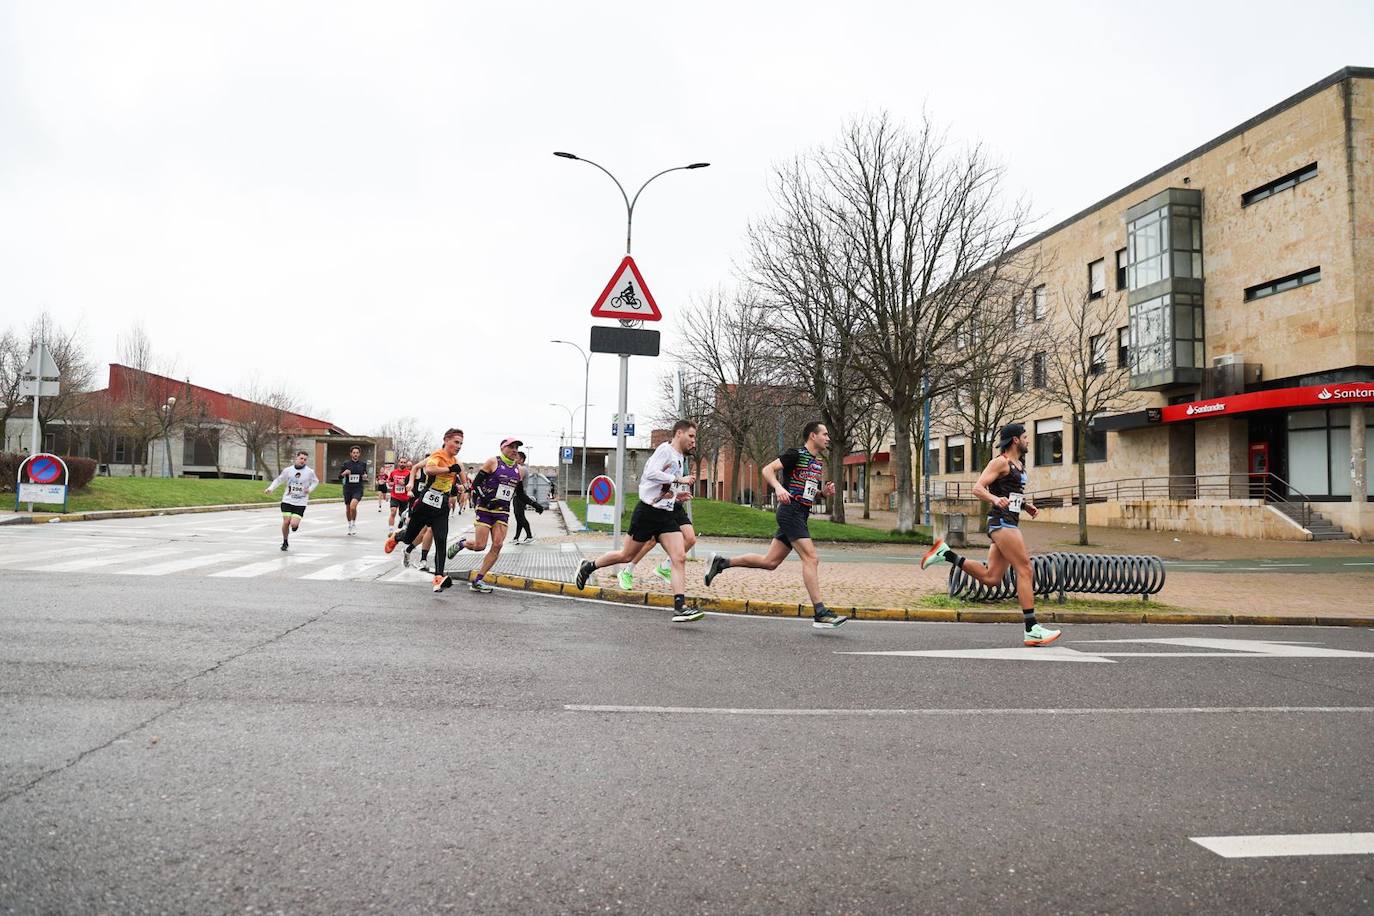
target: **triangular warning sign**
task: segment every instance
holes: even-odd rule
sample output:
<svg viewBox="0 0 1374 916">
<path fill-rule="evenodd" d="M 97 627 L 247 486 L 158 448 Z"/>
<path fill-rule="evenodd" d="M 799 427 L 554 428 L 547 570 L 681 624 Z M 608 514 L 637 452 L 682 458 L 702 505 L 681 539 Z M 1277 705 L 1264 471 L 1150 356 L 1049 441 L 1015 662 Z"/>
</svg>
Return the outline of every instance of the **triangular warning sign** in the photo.
<svg viewBox="0 0 1374 916">
<path fill-rule="evenodd" d="M 590 312 L 595 317 L 637 320 L 661 320 L 662 316 L 644 280 L 631 256 L 627 255 L 620 264 Z"/>
</svg>

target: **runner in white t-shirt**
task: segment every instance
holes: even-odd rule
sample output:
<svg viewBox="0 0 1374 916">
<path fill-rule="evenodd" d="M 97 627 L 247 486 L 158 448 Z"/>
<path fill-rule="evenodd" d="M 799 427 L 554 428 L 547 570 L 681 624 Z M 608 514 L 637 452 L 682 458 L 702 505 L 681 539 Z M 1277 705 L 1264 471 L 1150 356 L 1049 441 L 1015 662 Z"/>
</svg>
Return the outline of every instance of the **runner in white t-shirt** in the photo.
<svg viewBox="0 0 1374 916">
<path fill-rule="evenodd" d="M 280 486 L 285 485 L 285 492 L 280 506 L 282 514 L 282 538 L 281 551 L 287 551 L 289 546 L 289 533 L 298 529 L 308 503 L 310 493 L 321 483 L 313 470 L 307 466 L 308 453 L 300 450 L 296 455 L 293 464 L 285 468 L 263 492 L 270 493 Z"/>
</svg>

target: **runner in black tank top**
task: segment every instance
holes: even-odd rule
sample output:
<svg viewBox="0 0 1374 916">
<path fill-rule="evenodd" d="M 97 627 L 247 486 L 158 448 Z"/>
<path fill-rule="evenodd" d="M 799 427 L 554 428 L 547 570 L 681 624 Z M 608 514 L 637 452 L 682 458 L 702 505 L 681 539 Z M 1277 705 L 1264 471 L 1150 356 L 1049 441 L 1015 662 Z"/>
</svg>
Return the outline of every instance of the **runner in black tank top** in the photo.
<svg viewBox="0 0 1374 916">
<path fill-rule="evenodd" d="M 1061 635 L 1060 631 L 1047 628 L 1036 622 L 1031 561 L 1019 527 L 1020 513 L 1024 510 L 1032 519 L 1039 513 L 1032 501 L 1025 497 L 1027 478 L 1023 461 L 1030 442 L 1023 424 L 1013 423 L 1002 428 L 999 434 L 998 455 L 991 460 L 974 486 L 974 494 L 989 504 L 988 533 L 992 541 L 986 565 L 952 553 L 942 540 L 937 540 L 920 562 L 923 569 L 942 559 L 960 568 L 969 576 L 989 587 L 1000 585 L 1009 567 L 1015 571 L 1017 596 L 1023 613 L 1025 646 L 1042 646 L 1054 642 Z"/>
</svg>

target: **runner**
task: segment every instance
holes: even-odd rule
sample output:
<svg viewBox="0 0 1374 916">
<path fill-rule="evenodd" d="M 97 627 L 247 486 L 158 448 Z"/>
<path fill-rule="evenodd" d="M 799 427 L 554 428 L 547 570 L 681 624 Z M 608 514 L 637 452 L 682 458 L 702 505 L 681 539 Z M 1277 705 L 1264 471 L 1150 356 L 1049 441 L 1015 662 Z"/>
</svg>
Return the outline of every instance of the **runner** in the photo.
<svg viewBox="0 0 1374 916">
<path fill-rule="evenodd" d="M 809 532 L 808 521 L 811 508 L 817 495 L 832 496 L 836 490 L 833 482 L 822 484 L 824 464 L 821 456 L 829 446 L 830 437 L 826 426 L 817 420 L 806 424 L 803 433 L 804 445 L 784 452 L 762 470 L 763 478 L 778 496 L 776 515 L 778 527 L 767 554 L 748 554 L 731 559 L 713 554 L 705 578 L 708 588 L 718 574 L 732 567 L 756 568 L 775 570 L 791 551 L 795 549 L 802 563 L 802 578 L 813 606 L 813 627 L 827 629 L 841 626 L 849 619 L 829 611 L 822 600 L 819 585 L 819 559 Z"/>
<path fill-rule="evenodd" d="M 387 462 L 379 469 L 376 481 L 377 500 L 378 512 L 382 512 L 388 494 L 387 477 L 394 468 L 393 463 Z"/>
<path fill-rule="evenodd" d="M 1017 595 L 1023 615 L 1025 646 L 1046 646 L 1060 637 L 1062 631 L 1046 628 L 1038 623 L 1035 616 L 1033 574 L 1030 558 L 1019 525 L 1019 513 L 1024 510 L 1033 520 L 1039 511 L 1024 494 L 1028 480 L 1023 460 L 1029 448 L 1029 435 L 1022 423 L 1010 423 L 999 432 L 998 453 L 988 464 L 973 489 L 974 495 L 991 505 L 988 517 L 988 533 L 992 542 L 985 565 L 953 553 L 942 540 L 937 540 L 921 559 L 921 568 L 925 569 L 942 559 L 961 569 L 972 578 L 990 587 L 1001 585 L 1009 565 L 1015 571 Z"/>
<path fill-rule="evenodd" d="M 388 532 L 396 530 L 399 516 L 399 526 L 404 528 L 406 515 L 411 497 L 411 483 L 412 473 L 409 457 L 398 457 L 397 466 L 387 475 L 386 486 L 391 495 L 388 522 Z"/>
<path fill-rule="evenodd" d="M 433 591 L 437 593 L 452 586 L 451 578 L 444 574 L 444 546 L 448 528 L 449 501 L 454 497 L 455 487 L 462 485 L 462 466 L 456 463 L 457 455 L 462 446 L 464 433 L 460 429 L 452 428 L 445 432 L 442 446 L 430 455 L 424 465 L 426 479 L 410 513 L 406 530 L 390 534 L 384 545 L 384 553 L 391 554 L 398 543 L 406 544 L 406 564 L 422 529 L 429 526 L 436 548 L 433 576 Z"/>
<path fill-rule="evenodd" d="M 308 452 L 298 451 L 292 465 L 284 468 L 278 476 L 263 492 L 271 494 L 278 486 L 285 485 L 285 490 L 280 507 L 282 515 L 282 543 L 280 549 L 286 552 L 289 548 L 289 533 L 298 529 L 308 503 L 309 496 L 320 483 L 315 471 L 307 466 Z"/>
<path fill-rule="evenodd" d="M 687 511 L 686 505 L 692 498 L 690 485 L 679 484 L 674 487 L 675 493 L 674 519 L 678 523 L 683 536 L 684 554 L 689 554 L 698 541 L 692 520 Z M 636 564 L 654 549 L 653 541 L 643 544 L 635 558 L 618 573 L 618 583 L 623 590 L 633 589 L 634 571 Z M 654 573 L 666 582 L 671 583 L 671 563 L 666 559 L 655 567 Z M 690 462 L 684 458 L 682 475 L 690 473 Z"/>
<path fill-rule="evenodd" d="M 631 562 L 655 539 L 668 555 L 671 563 L 671 583 L 674 595 L 673 622 L 691 622 L 705 617 L 701 610 L 686 608 L 684 591 L 685 575 L 685 557 L 684 540 L 675 513 L 680 501 L 674 487 L 694 484 L 695 477 L 681 474 L 684 455 L 695 447 L 696 425 L 687 419 L 674 424 L 672 440 L 661 444 L 646 463 L 640 479 L 639 502 L 632 515 L 629 533 L 621 549 L 592 560 L 583 561 L 575 578 L 578 589 L 585 588 L 588 577 L 598 568 Z"/>
<path fill-rule="evenodd" d="M 499 557 L 508 527 L 509 510 L 516 488 L 524 478 L 524 469 L 518 462 L 519 448 L 524 442 L 514 438 L 506 438 L 500 444 L 500 454 L 486 460 L 473 479 L 473 492 L 476 497 L 475 530 L 472 544 L 462 538 L 448 549 L 447 555 L 451 560 L 460 550 L 487 551 L 474 577 L 470 583 L 471 590 L 482 593 L 490 593 L 494 589 L 485 582 L 485 576 Z"/>
<path fill-rule="evenodd" d="M 526 514 L 526 507 L 533 507 L 537 513 L 541 514 L 545 511 L 545 507 L 529 497 L 525 487 L 525 482 L 523 478 L 515 490 L 512 506 L 517 522 L 516 532 L 513 540 L 513 544 L 520 544 L 520 533 L 522 529 L 526 534 L 525 544 L 533 543 L 534 538 Z M 517 459 L 523 473 L 527 473 L 525 466 L 527 462 L 526 452 L 520 451 Z"/>
<path fill-rule="evenodd" d="M 342 463 L 339 475 L 343 488 L 343 497 L 346 513 L 348 535 L 354 535 L 356 531 L 357 507 L 363 497 L 365 488 L 365 479 L 368 472 L 367 463 L 361 459 L 361 447 L 355 446 L 350 449 L 348 460 Z"/>
</svg>

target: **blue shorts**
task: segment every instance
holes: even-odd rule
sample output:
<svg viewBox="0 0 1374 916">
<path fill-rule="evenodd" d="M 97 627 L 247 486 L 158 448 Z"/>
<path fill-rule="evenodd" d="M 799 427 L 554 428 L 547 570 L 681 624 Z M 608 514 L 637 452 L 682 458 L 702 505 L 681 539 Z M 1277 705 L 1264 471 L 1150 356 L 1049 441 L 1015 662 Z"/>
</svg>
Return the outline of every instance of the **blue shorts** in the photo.
<svg viewBox="0 0 1374 916">
<path fill-rule="evenodd" d="M 989 534 L 1002 528 L 1019 529 L 1019 521 L 1014 521 L 989 514 L 987 530 Z"/>
</svg>

